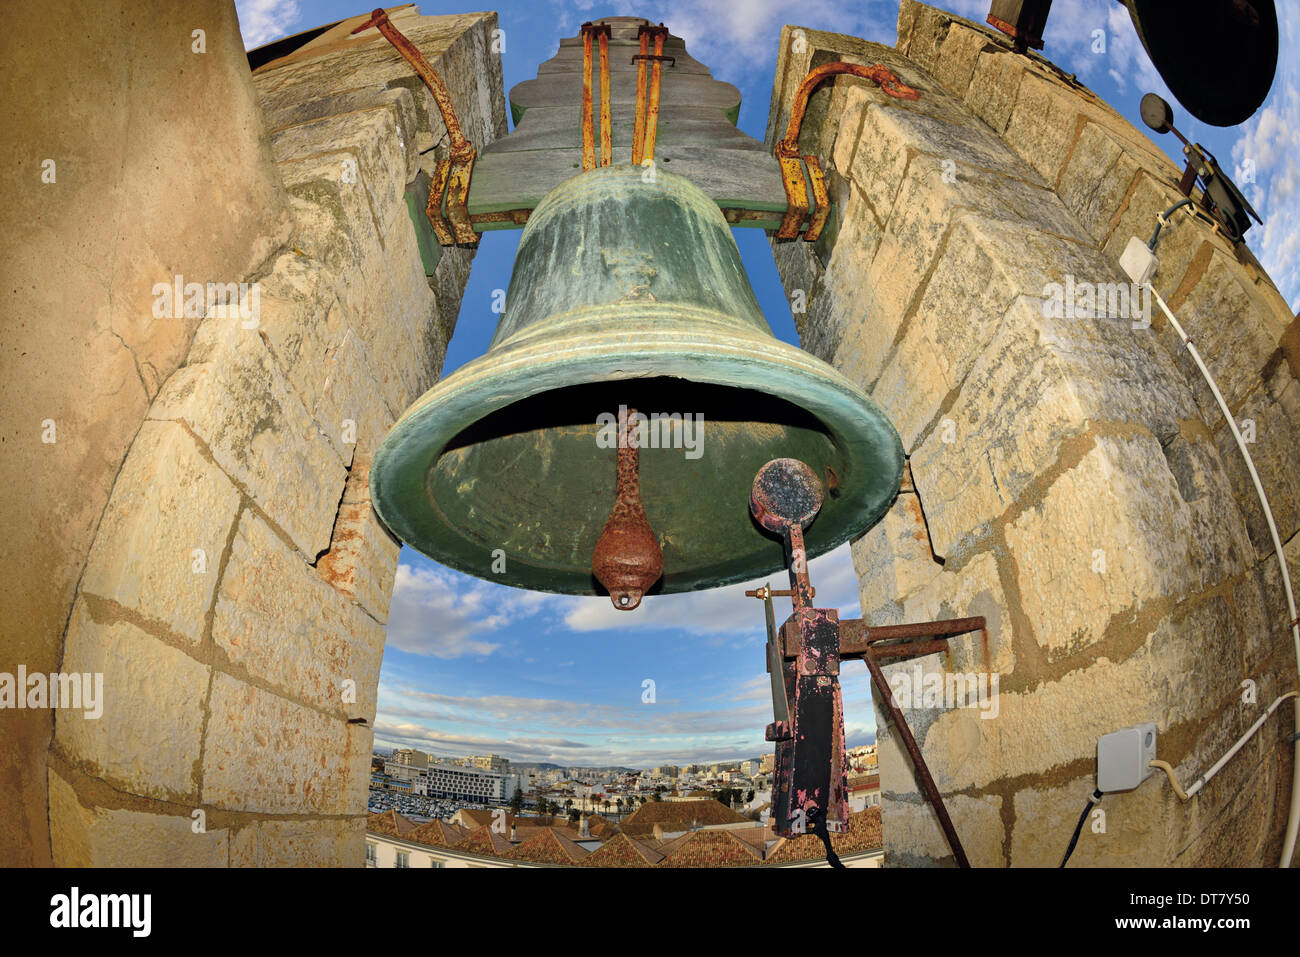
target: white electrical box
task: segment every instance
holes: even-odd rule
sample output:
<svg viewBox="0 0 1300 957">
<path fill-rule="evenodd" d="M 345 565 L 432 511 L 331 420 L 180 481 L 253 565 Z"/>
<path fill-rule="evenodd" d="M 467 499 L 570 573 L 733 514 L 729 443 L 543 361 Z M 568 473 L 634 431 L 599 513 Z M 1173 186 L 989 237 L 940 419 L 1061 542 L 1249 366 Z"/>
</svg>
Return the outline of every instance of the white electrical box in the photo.
<svg viewBox="0 0 1300 957">
<path fill-rule="evenodd" d="M 1097 757 L 1097 789 L 1105 793 L 1133 790 L 1156 770 L 1148 766 L 1156 758 L 1157 730 L 1155 723 L 1147 723 L 1104 735 L 1098 740 Z"/>
<path fill-rule="evenodd" d="M 1148 283 L 1159 265 L 1158 258 L 1139 237 L 1132 236 L 1120 258 L 1120 265 L 1132 281 L 1140 286 Z"/>
</svg>

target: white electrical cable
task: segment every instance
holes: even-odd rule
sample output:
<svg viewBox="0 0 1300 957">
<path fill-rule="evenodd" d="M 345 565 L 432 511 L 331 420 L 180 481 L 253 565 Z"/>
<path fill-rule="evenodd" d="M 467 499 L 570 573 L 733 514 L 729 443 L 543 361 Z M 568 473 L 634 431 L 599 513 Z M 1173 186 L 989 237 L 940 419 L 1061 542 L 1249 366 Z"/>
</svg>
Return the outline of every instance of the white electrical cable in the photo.
<svg viewBox="0 0 1300 957">
<path fill-rule="evenodd" d="M 1208 783 L 1258 730 L 1283 701 L 1292 698 L 1300 697 L 1300 692 L 1292 691 L 1279 696 L 1225 754 L 1208 770 L 1199 776 L 1186 791 L 1181 788 L 1175 776 L 1173 766 L 1162 760 L 1151 760 L 1148 766 L 1165 771 L 1173 788 L 1181 800 L 1188 801 Z"/>
<path fill-rule="evenodd" d="M 1284 551 L 1269 502 L 1252 459 L 1231 412 L 1216 383 L 1192 341 L 1155 288 L 1148 281 L 1147 286 L 1158 305 L 1183 342 L 1210 388 L 1245 461 L 1264 512 L 1276 555 L 1290 615 L 1290 624 L 1296 655 L 1297 673 L 1300 677 L 1300 615 L 1297 610 Z M 1300 832 L 1300 735 L 1295 740 L 1295 769 L 1288 823 L 1279 867 L 1289 867 Z M 1190 799 L 1257 730 L 1275 707 L 1289 695 L 1285 695 L 1274 702 L 1242 739 L 1186 792 Z M 1296 730 L 1300 733 L 1300 697 L 1296 706 Z"/>
</svg>

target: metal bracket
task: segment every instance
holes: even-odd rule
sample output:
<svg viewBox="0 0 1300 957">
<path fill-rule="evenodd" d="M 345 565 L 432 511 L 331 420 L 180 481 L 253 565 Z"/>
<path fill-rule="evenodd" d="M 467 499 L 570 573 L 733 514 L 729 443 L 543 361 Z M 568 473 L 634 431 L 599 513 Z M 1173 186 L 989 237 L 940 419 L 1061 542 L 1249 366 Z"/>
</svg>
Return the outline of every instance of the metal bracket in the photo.
<svg viewBox="0 0 1300 957">
<path fill-rule="evenodd" d="M 473 229 L 467 206 L 469 183 L 477 151 L 462 133 L 447 86 L 413 43 L 392 25 L 385 10 L 378 8 L 373 11 L 371 17 L 351 32 L 357 34 L 373 27 L 383 35 L 411 66 L 428 88 L 442 116 L 450 142 L 449 159 L 440 161 L 435 171 L 426 210 L 435 233 L 442 245 L 477 245 L 479 238 Z"/>
<path fill-rule="evenodd" d="M 894 98 L 916 100 L 921 94 L 903 83 L 885 66 L 833 62 L 815 68 L 802 80 L 792 103 L 790 119 L 785 136 L 776 146 L 774 153 L 780 164 L 788 203 L 787 211 L 776 233 L 777 238 L 792 239 L 797 238 L 807 216 L 807 224 L 803 237 L 807 242 L 818 239 L 829 217 L 830 201 L 823 174 L 816 157 L 809 155 L 800 156 L 798 145 L 799 134 L 811 94 L 829 76 L 848 74 L 876 82 L 884 93 Z M 813 201 L 808 200 L 810 183 Z"/>
</svg>

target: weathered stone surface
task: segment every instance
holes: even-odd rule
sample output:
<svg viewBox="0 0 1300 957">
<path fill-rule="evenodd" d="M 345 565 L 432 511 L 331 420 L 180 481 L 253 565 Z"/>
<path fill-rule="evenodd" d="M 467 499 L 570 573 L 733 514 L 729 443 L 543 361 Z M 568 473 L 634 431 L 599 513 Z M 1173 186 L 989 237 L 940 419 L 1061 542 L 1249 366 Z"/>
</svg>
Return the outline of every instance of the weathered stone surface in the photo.
<svg viewBox="0 0 1300 957">
<path fill-rule="evenodd" d="M 1284 661 L 1293 655 L 1294 640 L 1288 627 L 1289 613 L 1276 557 L 1270 554 L 1239 581 L 1233 591 L 1233 606 L 1242 636 L 1244 676 L 1259 680 L 1263 677 L 1263 670 L 1268 659 L 1280 653 Z M 1292 584 L 1292 593 L 1300 604 L 1300 536 L 1295 536 L 1283 546 Z"/>
<path fill-rule="evenodd" d="M 132 867 L 223 867 L 227 865 L 231 843 L 228 829 L 218 828 L 195 833 L 193 817 L 180 815 L 84 806 L 73 788 L 51 768 L 49 778 L 52 852 L 57 867 L 127 868 Z"/>
<path fill-rule="evenodd" d="M 97 719 L 86 716 L 83 710 L 58 710 L 55 725 L 55 747 L 78 767 L 132 793 L 170 800 L 191 801 L 197 792 L 194 771 L 200 755 L 204 705 L 211 669 L 107 611 L 100 621 L 93 616 L 86 597 L 75 605 L 69 626 L 62 672 L 102 675 L 102 713 Z"/>
<path fill-rule="evenodd" d="M 988 551 L 973 556 L 960 570 L 943 570 L 904 602 L 905 621 L 922 621 L 983 616 L 986 620 L 987 637 L 978 632 L 952 638 L 948 642 L 950 663 L 949 671 L 963 673 L 986 673 L 999 675 L 999 687 L 1015 669 L 1015 626 L 994 555 Z"/>
<path fill-rule="evenodd" d="M 1104 815 L 1104 832 L 1093 831 L 1093 826 L 1101 827 L 1102 818 L 1090 814 L 1069 861 L 1069 868 L 1140 866 L 1154 855 L 1166 859 L 1173 851 L 1174 824 L 1183 814 L 1177 798 L 1157 781 L 1153 780 L 1134 791 L 1109 795 L 1099 806 Z M 1012 840 L 1010 862 L 1012 867 L 1059 867 L 1072 833 L 1096 783 L 1093 776 L 1087 775 L 1060 787 L 1026 788 L 1015 795 L 1016 820 L 1034 821 L 1034 827 L 1016 827 Z"/>
<path fill-rule="evenodd" d="M 1019 297 L 943 413 L 944 417 L 912 453 L 914 477 L 926 505 L 935 551 L 947 557 L 961 540 L 1002 515 L 1060 455 L 1062 443 L 1098 422 L 1139 424 L 1167 441 L 1178 434 L 1181 421 L 1195 417 L 1194 406 L 1174 367 L 1159 350 L 1149 330 L 1133 328 L 1135 319 L 1045 318 L 1047 303 L 1039 298 Z"/>
<path fill-rule="evenodd" d="M 1044 774 L 1055 768 L 1094 759 L 1097 737 L 1110 731 L 1152 720 L 1165 731 L 1195 719 L 1204 711 L 1236 699 L 1239 690 L 1235 632 L 1225 602 L 1216 598 L 1175 614 L 1157 626 L 1134 652 L 1117 662 L 1105 656 L 1056 680 L 1024 692 L 1001 690 L 995 717 L 983 718 L 979 708 L 908 712 L 927 760 L 940 790 L 983 789 L 999 779 Z M 882 782 L 907 781 L 881 753 Z M 1182 636 L 1195 631 L 1204 643 L 1190 646 Z M 1015 748 L 1017 741 L 1034 741 L 1033 748 Z M 1030 619 L 1036 630 L 1041 622 Z"/>
<path fill-rule="evenodd" d="M 1108 236 L 1114 219 L 1138 171 L 1138 166 L 1124 150 L 1124 146 L 1097 123 L 1086 122 L 1060 175 L 1056 190 L 1068 208 L 1075 213 L 1091 237 L 1099 243 L 1104 243 Z"/>
<path fill-rule="evenodd" d="M 984 49 L 977 57 L 970 83 L 965 94 L 965 101 L 972 111 L 995 131 L 1000 133 L 1005 130 L 1018 96 L 1020 83 L 1024 68 L 1020 58 L 1006 50 Z"/>
<path fill-rule="evenodd" d="M 931 552 L 925 521 L 917 495 L 911 490 L 902 492 L 881 521 L 851 545 L 855 568 L 858 574 L 860 602 L 864 619 L 873 624 L 891 624 L 901 622 L 904 601 L 939 575 L 943 569 Z"/>
<path fill-rule="evenodd" d="M 1171 310 L 1193 341 L 1230 407 L 1236 409 L 1247 395 L 1259 386 L 1262 369 L 1276 350 L 1284 328 L 1267 311 L 1259 309 L 1241 279 L 1240 271 L 1231 256 L 1216 249 L 1211 255 L 1199 280 L 1190 291 L 1183 291 L 1171 304 Z M 1174 353 L 1205 412 L 1205 421 L 1214 429 L 1223 420 L 1212 394 L 1184 348 L 1176 348 Z M 1285 379 L 1292 381 L 1288 371 Z"/>
<path fill-rule="evenodd" d="M 365 818 L 321 819 L 284 821 L 264 820 L 239 828 L 230 839 L 230 865 L 236 867 L 364 867 Z"/>
<path fill-rule="evenodd" d="M 368 481 L 371 462 L 370 454 L 359 451 L 354 459 L 336 521 L 330 548 L 317 562 L 317 570 L 321 577 L 342 594 L 357 603 L 379 622 L 386 622 L 401 545 L 378 520 L 371 504 Z"/>
<path fill-rule="evenodd" d="M 935 76 L 946 88 L 959 97 L 965 99 L 975 70 L 977 60 L 983 51 L 996 48 L 990 38 L 985 34 L 959 23 L 952 23 L 937 52 L 937 61 L 931 69 Z"/>
<path fill-rule="evenodd" d="M 194 440 L 179 423 L 144 422 L 116 482 L 115 493 L 102 520 L 81 584 L 82 591 L 111 600 L 152 620 L 163 622 L 171 631 L 197 644 L 202 637 L 204 618 L 215 590 L 221 554 L 239 508 L 239 493 L 219 468 L 203 456 Z"/>
<path fill-rule="evenodd" d="M 1016 567 L 1025 612 L 1039 630 L 1038 641 L 1055 658 L 1076 653 L 1101 640 L 1114 616 L 1133 612 L 1152 599 L 1185 594 L 1201 577 L 1193 564 L 1193 526 L 1157 440 L 1144 431 L 1123 435 L 1098 435 L 1082 455 L 1059 475 L 1038 505 L 1030 507 L 1005 530 L 1008 547 Z"/>
<path fill-rule="evenodd" d="M 807 312 L 794 318 L 805 348 L 834 365 L 847 376 L 865 388 L 876 375 L 893 338 L 892 324 L 901 321 L 901 315 L 892 316 L 878 304 L 877 295 L 880 290 L 871 277 L 868 265 L 878 245 L 882 228 L 865 198 L 856 188 L 852 188 L 839 235 L 843 242 L 837 241 L 821 280 L 808 289 Z"/>
<path fill-rule="evenodd" d="M 1286 544 L 1300 529 L 1300 473 L 1296 468 L 1296 453 L 1300 446 L 1300 382 L 1292 378 L 1286 367 L 1280 366 L 1267 384 L 1236 410 L 1237 423 L 1254 423 L 1255 442 L 1246 444 L 1265 491 L 1281 540 Z M 1220 417 L 1215 441 L 1235 498 L 1245 516 L 1250 537 L 1260 558 L 1272 554 L 1273 546 L 1264 512 L 1244 460 L 1230 431 Z"/>
<path fill-rule="evenodd" d="M 322 432 L 328 437 L 343 460 L 350 464 L 360 443 L 376 447 L 395 420 L 382 398 L 364 347 L 349 328 L 344 338 L 326 359 L 321 370 L 323 381 L 320 400 L 311 410 Z"/>
<path fill-rule="evenodd" d="M 934 866 L 937 861 L 952 860 L 952 854 L 934 811 L 928 804 L 882 798 L 882 827 L 886 867 Z M 1004 865 L 1003 847 L 1004 829 L 1000 815 L 1003 798 L 993 795 L 974 797 L 962 795 L 945 795 L 945 803 L 955 830 L 972 867 L 998 867 Z"/>
<path fill-rule="evenodd" d="M 346 477 L 345 467 L 275 363 L 256 329 L 243 329 L 239 320 L 209 319 L 201 327 L 187 364 L 168 380 L 149 415 L 152 420 L 183 420 L 204 443 L 219 466 L 246 489 L 258 506 L 287 533 L 304 556 L 314 559 L 328 544 L 336 505 Z"/>
<path fill-rule="evenodd" d="M 384 640 L 383 627 L 323 581 L 252 512 L 243 513 L 217 599 L 212 627 L 213 643 L 227 655 L 232 665 L 273 686 L 283 695 L 345 718 L 361 718 L 373 722 L 377 682 Z"/>
<path fill-rule="evenodd" d="M 280 163 L 279 167 L 291 197 L 297 225 L 293 254 L 306 262 L 296 264 L 299 270 L 324 267 L 338 276 L 350 277 L 358 262 L 384 256 L 381 226 L 360 175 L 350 179 L 353 154 L 329 152 Z M 355 309 L 365 288 L 353 289 L 351 282 L 337 283 L 337 297 Z M 277 263 L 277 272 L 284 268 L 283 260 Z"/>
<path fill-rule="evenodd" d="M 240 681 L 220 672 L 214 676 L 203 760 L 203 804 L 255 813 L 336 815 L 361 813 L 364 807 L 373 734 L 369 728 L 326 715 Z"/>
<path fill-rule="evenodd" d="M 898 427 L 905 449 L 910 451 L 931 426 L 950 392 L 959 386 L 1019 295 L 1041 297 L 1049 282 L 1063 282 L 1067 275 L 1115 278 L 1111 268 L 1084 246 L 1024 228 L 1021 224 L 986 217 L 975 212 L 958 210 L 908 324 L 898 340 L 893 356 L 873 388 L 873 396 Z"/>
</svg>

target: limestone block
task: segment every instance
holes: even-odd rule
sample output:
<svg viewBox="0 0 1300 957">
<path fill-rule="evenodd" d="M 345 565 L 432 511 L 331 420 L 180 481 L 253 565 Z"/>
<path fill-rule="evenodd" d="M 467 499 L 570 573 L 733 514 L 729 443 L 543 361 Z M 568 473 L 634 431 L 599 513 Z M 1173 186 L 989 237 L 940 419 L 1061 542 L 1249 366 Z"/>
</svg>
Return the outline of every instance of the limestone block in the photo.
<svg viewBox="0 0 1300 957">
<path fill-rule="evenodd" d="M 411 402 L 430 387 L 442 365 L 447 342 L 442 336 L 437 303 L 426 278 L 415 237 L 414 228 L 404 204 L 395 212 L 383 231 L 384 251 L 380 262 L 366 261 L 349 275 L 352 288 L 344 302 L 348 324 L 359 338 L 370 363 L 370 371 L 389 410 L 395 416 L 401 414 Z M 438 270 L 449 262 L 445 255 Z"/>
<path fill-rule="evenodd" d="M 935 866 L 938 861 L 952 860 L 952 852 L 934 811 L 928 803 L 882 798 L 882 832 L 886 867 Z M 944 795 L 945 804 L 957 835 L 972 867 L 998 867 L 1006 865 L 1003 854 L 1004 828 L 1001 817 L 1002 798 L 995 795 L 972 797 L 964 795 Z"/>
<path fill-rule="evenodd" d="M 1097 422 L 1140 424 L 1159 436 L 1177 436 L 1182 420 L 1194 417 L 1194 407 L 1174 368 L 1160 351 L 1151 332 L 1126 319 L 1045 318 L 1042 299 L 1018 297 L 946 410 L 943 419 L 913 451 L 914 477 L 926 505 L 932 541 L 939 555 L 949 556 L 961 540 L 1001 516 L 1060 455 L 1062 444 Z"/>
<path fill-rule="evenodd" d="M 371 503 L 368 482 L 372 455 L 367 451 L 357 451 L 336 520 L 330 550 L 316 563 L 319 575 L 343 595 L 356 602 L 378 621 L 386 623 L 401 545 L 378 520 Z"/>
<path fill-rule="evenodd" d="M 102 715 L 92 719 L 82 710 L 59 709 L 55 718 L 55 747 L 70 760 L 96 777 L 103 777 L 121 790 L 168 800 L 190 801 L 196 797 L 196 782 L 193 775 L 200 755 L 204 705 L 211 669 L 176 648 L 166 644 L 132 624 L 108 614 L 103 620 L 96 620 L 84 596 L 75 605 L 68 628 L 62 673 L 102 675 Z"/>
<path fill-rule="evenodd" d="M 999 675 L 999 689 L 1015 667 L 1015 627 L 1010 611 L 1011 603 L 1004 590 L 995 556 L 989 551 L 975 555 L 958 570 L 943 569 L 904 602 L 905 621 L 924 621 L 982 616 L 986 619 L 987 636 L 978 632 L 949 639 L 949 670 L 958 673 L 986 673 Z"/>
<path fill-rule="evenodd" d="M 1197 590 L 1213 586 L 1239 575 L 1251 564 L 1253 551 L 1244 517 L 1245 513 L 1237 503 L 1230 477 L 1231 472 L 1208 437 L 1196 429 L 1162 443 L 1168 467 L 1174 478 L 1192 524 L 1192 549 L 1190 554 Z"/>
<path fill-rule="evenodd" d="M 354 818 L 275 821 L 263 820 L 239 828 L 230 840 L 230 865 L 238 867 L 364 867 L 365 818 Z"/>
<path fill-rule="evenodd" d="M 1261 681 L 1268 658 L 1281 653 L 1284 662 L 1294 657 L 1292 636 L 1287 625 L 1289 614 L 1276 557 L 1270 554 L 1238 582 L 1233 590 L 1233 605 L 1242 639 L 1243 676 Z M 1293 594 L 1300 603 L 1300 537 L 1294 537 L 1283 546 L 1292 583 Z"/>
<path fill-rule="evenodd" d="M 1286 544 L 1300 529 L 1300 475 L 1296 468 L 1296 450 L 1300 448 L 1300 382 L 1292 378 L 1288 369 L 1283 365 L 1276 368 L 1270 380 L 1235 411 L 1239 428 L 1254 423 L 1255 441 L 1247 446 L 1265 491 L 1282 541 Z M 1237 501 L 1245 516 L 1251 540 L 1261 558 L 1274 552 L 1264 513 L 1243 458 L 1225 423 L 1215 433 L 1215 442 Z"/>
<path fill-rule="evenodd" d="M 219 468 L 202 455 L 194 440 L 180 424 L 146 421 L 141 427 L 116 482 L 114 493 L 100 525 L 81 583 L 81 590 L 113 601 L 152 620 L 164 623 L 171 631 L 197 645 L 202 636 L 205 618 L 216 586 L 221 554 L 239 508 L 239 493 Z"/>
<path fill-rule="evenodd" d="M 933 556 L 920 503 L 915 492 L 907 491 L 900 494 L 882 520 L 865 535 L 853 542 L 851 548 L 859 583 L 860 602 L 864 618 L 873 624 L 896 623 L 890 611 L 901 610 L 904 600 L 926 586 L 943 570 Z"/>
<path fill-rule="evenodd" d="M 1069 861 L 1068 867 L 1154 866 L 1171 860 L 1177 826 L 1186 810 L 1162 782 L 1153 779 L 1134 791 L 1107 795 L 1099 806 L 1104 813 L 1104 832 L 1093 832 L 1093 825 L 1100 827 L 1100 819 L 1089 816 Z M 1087 774 L 1059 787 L 1026 788 L 1015 793 L 1015 829 L 1012 837 L 1010 858 L 1012 867 L 1059 867 L 1077 822 L 1095 785 L 1095 777 Z"/>
<path fill-rule="evenodd" d="M 1089 665 L 1023 691 L 1000 690 L 995 717 L 984 718 L 977 707 L 908 712 L 924 754 L 942 791 L 982 789 L 1001 779 L 1043 775 L 1054 768 L 1093 759 L 1099 735 L 1150 720 L 1163 731 L 1200 719 L 1208 708 L 1237 700 L 1239 673 L 1234 663 L 1238 635 L 1225 602 L 1216 597 L 1193 607 L 1180 610 L 1155 626 L 1136 650 L 1119 662 L 1103 655 Z M 882 753 L 881 762 L 882 783 L 908 779 L 897 772 Z M 1041 638 L 1044 623 L 1031 615 L 1029 619 Z M 1196 643 L 1186 640 L 1189 633 L 1199 636 Z"/>
<path fill-rule="evenodd" d="M 989 48 L 978 53 L 970 82 L 966 90 L 964 101 L 971 110 L 995 131 L 1001 133 L 1007 126 L 1018 95 L 1020 82 L 1025 70 L 1023 60 L 1009 51 Z"/>
<path fill-rule="evenodd" d="M 55 865 L 59 867 L 125 868 L 132 867 L 226 867 L 231 843 L 227 828 L 215 828 L 195 833 L 193 817 L 115 808 L 85 807 L 69 784 L 54 769 L 48 771 L 50 802 L 51 837 Z"/>
<path fill-rule="evenodd" d="M 1242 281 L 1243 271 L 1230 255 L 1214 248 L 1198 281 L 1190 290 L 1183 288 L 1169 307 L 1196 346 L 1230 408 L 1236 408 L 1261 382 L 1261 371 L 1277 349 L 1284 329 L 1269 311 L 1261 308 Z M 1190 356 L 1172 331 L 1167 339 L 1203 410 L 1206 423 L 1217 430 L 1222 420 L 1217 404 Z M 1284 381 L 1292 381 L 1288 370 Z"/>
<path fill-rule="evenodd" d="M 824 274 L 818 284 L 810 289 L 807 315 L 796 317 L 804 348 L 815 346 L 818 355 L 830 361 L 849 378 L 866 388 L 877 374 L 892 343 L 896 324 L 903 318 L 883 308 L 878 287 L 871 275 L 870 264 L 880 242 L 882 227 L 864 195 L 855 188 L 850 188 L 842 223 Z"/>
<path fill-rule="evenodd" d="M 326 584 L 252 512 L 244 512 L 219 591 L 212 626 L 213 641 L 228 657 L 231 665 L 278 689 L 279 693 L 344 718 L 362 718 L 373 722 L 376 690 L 384 640 L 383 627 L 359 609 L 348 598 Z M 346 682 L 353 681 L 351 702 L 345 700 Z"/>
<path fill-rule="evenodd" d="M 261 317 L 259 326 L 277 364 L 307 408 L 315 413 L 321 404 L 328 379 L 326 368 L 349 332 L 346 308 L 338 301 L 332 276 L 317 263 L 291 252 L 279 258 L 274 273 L 263 282 Z M 332 419 L 334 435 L 327 433 L 346 465 L 350 456 L 338 444 L 337 419 Z"/>
<path fill-rule="evenodd" d="M 336 116 L 379 109 L 391 109 L 395 111 L 398 124 L 395 131 L 398 146 L 415 145 L 418 126 L 417 107 L 412 91 L 403 87 L 391 88 L 377 84 L 370 86 L 348 90 L 317 97 L 297 98 L 266 96 L 260 100 L 267 130 L 273 134 L 281 130 Z"/>
<path fill-rule="evenodd" d="M 1143 431 L 1124 435 L 1100 435 L 1085 453 L 1058 475 L 1039 503 L 1025 510 L 1005 531 L 1011 557 L 1019 568 L 1019 584 L 1025 612 L 1039 630 L 1038 641 L 1053 659 L 1073 654 L 1101 640 L 1114 616 L 1134 611 L 1152 599 L 1185 594 L 1197 582 L 1191 520 L 1156 439 Z"/>
<path fill-rule="evenodd" d="M 403 204 L 406 185 L 418 170 L 414 140 L 404 133 L 404 120 L 410 121 L 395 102 L 375 108 L 313 120 L 277 130 L 270 135 L 273 154 L 277 164 L 326 152 L 333 154 L 341 176 L 344 151 L 356 160 L 355 178 L 367 189 L 377 217 L 382 221 L 387 219 L 395 207 Z"/>
<path fill-rule="evenodd" d="M 207 319 L 199 330 L 187 364 L 168 380 L 150 412 L 150 419 L 183 420 L 207 447 L 217 464 L 244 488 L 261 509 L 284 530 L 304 556 L 312 559 L 327 547 L 337 504 L 346 476 L 346 468 L 276 364 L 257 330 L 243 328 L 238 320 Z"/>
<path fill-rule="evenodd" d="M 272 814 L 344 815 L 363 812 L 373 734 L 369 728 L 350 724 L 249 685 L 221 672 L 214 675 L 203 761 L 203 803 L 227 809 Z"/>
<path fill-rule="evenodd" d="M 906 330 L 902 334 L 892 360 L 873 389 L 873 398 L 885 408 L 900 431 L 905 449 L 911 450 L 930 428 L 950 393 L 960 385 L 1019 296 L 1042 297 L 1049 283 L 1063 283 L 1071 276 L 1097 281 L 1117 280 L 1115 270 L 1095 249 L 1025 228 L 1020 224 L 965 211 L 957 214 Z"/>
<path fill-rule="evenodd" d="M 358 182 L 343 182 L 346 169 L 343 164 L 351 154 L 315 154 L 299 160 L 279 164 L 295 215 L 296 225 L 292 254 L 300 260 L 298 269 L 323 269 L 329 274 L 319 285 L 321 297 L 336 297 L 355 308 L 351 283 L 340 279 L 349 278 L 359 262 L 383 257 L 384 249 L 379 227 L 364 187 Z M 286 264 L 283 256 L 276 265 L 278 270 Z M 299 281 L 300 295 L 309 288 Z M 279 278 L 273 274 L 268 280 L 273 283 Z"/>
<path fill-rule="evenodd" d="M 928 5 L 907 0 L 900 3 L 898 35 L 898 50 L 927 70 L 933 71 L 939 58 L 943 43 L 947 36 L 952 20 L 952 15 Z"/>
<path fill-rule="evenodd" d="M 936 64 L 930 70 L 944 86 L 958 97 L 965 98 L 972 80 L 977 60 L 983 51 L 996 48 L 987 35 L 958 22 L 953 22 L 939 47 Z"/>
<path fill-rule="evenodd" d="M 1016 104 L 1007 123 L 1004 135 L 1006 140 L 1048 183 L 1055 183 L 1061 169 L 1068 157 L 1077 131 L 1079 114 L 1086 110 L 1078 97 L 1031 71 L 1025 71 L 1019 86 Z"/>
<path fill-rule="evenodd" d="M 913 154 L 881 242 L 869 270 L 874 294 L 882 308 L 903 316 L 926 277 L 950 229 L 956 211 L 972 211 L 990 219 L 1003 221 L 1025 230 L 1039 230 L 1087 243 L 1088 239 L 1058 197 L 1050 191 L 1018 179 L 1009 179 L 969 166 L 959 159 Z M 1033 176 L 1026 168 L 1022 174 Z"/>
<path fill-rule="evenodd" d="M 1057 192 L 1070 210 L 1075 213 L 1091 237 L 1103 244 L 1109 235 L 1112 223 L 1132 184 L 1139 167 L 1119 141 L 1098 124 L 1086 122 L 1066 162 L 1057 186 Z"/>
<path fill-rule="evenodd" d="M 322 379 L 321 397 L 311 410 L 321 430 L 329 439 L 344 462 L 351 463 L 358 444 L 378 445 L 395 420 L 382 398 L 364 347 L 355 333 L 349 329 L 342 340 L 328 356 L 319 371 Z"/>
</svg>

